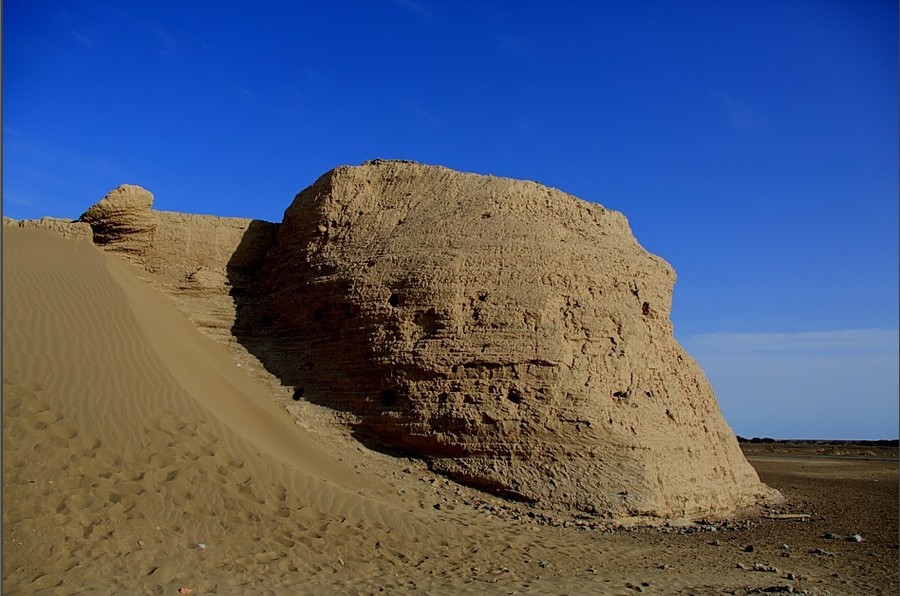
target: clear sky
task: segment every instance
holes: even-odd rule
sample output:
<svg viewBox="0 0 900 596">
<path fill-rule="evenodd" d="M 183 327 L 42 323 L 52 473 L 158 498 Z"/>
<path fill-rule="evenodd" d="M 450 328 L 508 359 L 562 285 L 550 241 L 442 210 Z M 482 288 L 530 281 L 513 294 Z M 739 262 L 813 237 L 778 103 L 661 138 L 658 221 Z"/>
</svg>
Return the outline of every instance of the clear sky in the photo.
<svg viewBox="0 0 900 596">
<path fill-rule="evenodd" d="M 293 196 L 330 168 L 377 158 L 404 158 L 474 172 L 535 180 L 625 213 L 640 243 L 670 262 L 678 272 L 673 315 L 676 335 L 709 375 L 726 417 L 739 435 L 820 438 L 898 437 L 898 303 L 898 9 L 896 0 L 633 1 L 379 0 L 334 2 L 232 1 L 4 0 L 3 5 L 3 211 L 8 217 L 76 216 L 120 183 L 139 184 L 154 193 L 158 209 L 280 220 Z"/>
</svg>

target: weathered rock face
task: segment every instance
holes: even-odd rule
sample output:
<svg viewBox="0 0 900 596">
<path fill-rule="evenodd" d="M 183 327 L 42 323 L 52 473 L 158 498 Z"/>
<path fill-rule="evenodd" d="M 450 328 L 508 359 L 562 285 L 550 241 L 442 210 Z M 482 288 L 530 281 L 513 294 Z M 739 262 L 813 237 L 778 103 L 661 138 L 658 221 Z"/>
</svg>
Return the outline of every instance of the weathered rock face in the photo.
<svg viewBox="0 0 900 596">
<path fill-rule="evenodd" d="M 535 183 L 467 174 L 411 163 L 379 161 L 332 170 L 293 200 L 255 282 L 255 295 L 238 310 L 236 333 L 274 338 L 261 357 L 271 369 L 306 398 L 356 415 L 356 434 L 369 445 L 428 457 L 434 468 L 464 482 L 553 506 L 572 507 L 617 519 L 722 514 L 772 495 L 743 457 L 702 372 L 674 340 L 668 313 L 675 276 L 669 265 L 637 244 L 623 215 Z"/>
<path fill-rule="evenodd" d="M 3 225 L 20 227 L 26 229 L 41 229 L 55 233 L 64 238 L 92 242 L 93 240 L 93 233 L 91 227 L 85 223 L 69 220 L 63 218 L 47 217 L 31 220 L 16 220 L 3 216 Z"/>
<path fill-rule="evenodd" d="M 139 264 L 145 269 L 170 282 L 162 287 L 197 326 L 213 337 L 228 343 L 233 342 L 232 329 L 235 319 L 235 303 L 232 294 L 243 291 L 262 262 L 262 258 L 274 240 L 277 224 L 257 220 L 176 213 L 163 211 L 151 211 L 155 227 L 151 242 L 139 256 Z"/>
<path fill-rule="evenodd" d="M 760 483 L 721 416 L 713 392 L 699 368 L 674 340 L 669 315 L 675 274 L 667 263 L 645 251 L 635 240 L 623 215 L 535 183 L 467 174 L 407 162 L 379 161 L 330 171 L 295 198 L 281 223 L 153 211 L 150 192 L 124 184 L 91 208 L 76 222 L 45 220 L 3 223 L 49 229 L 70 237 L 88 237 L 156 275 L 151 278 L 203 330 L 241 355 L 248 351 L 283 384 L 294 387 L 296 397 L 346 412 L 357 437 L 372 447 L 427 458 L 434 469 L 466 483 L 555 508 L 583 510 L 620 521 L 724 514 L 778 495 Z"/>
<path fill-rule="evenodd" d="M 235 304 L 231 294 L 240 291 L 261 264 L 263 256 L 273 242 L 277 224 L 244 218 L 232 218 L 152 210 L 153 194 L 137 185 L 121 185 L 85 212 L 73 226 L 82 226 L 93 231 L 94 242 L 105 249 L 115 252 L 149 272 L 157 275 L 154 280 L 201 330 L 226 344 L 233 341 L 231 331 L 235 318 Z"/>
<path fill-rule="evenodd" d="M 151 193 L 138 186 L 125 184 L 118 187 L 80 216 L 79 221 L 90 224 L 93 230 L 94 242 L 122 252 L 138 254 L 143 252 L 151 241 L 155 225 L 151 212 L 153 197 Z"/>
</svg>

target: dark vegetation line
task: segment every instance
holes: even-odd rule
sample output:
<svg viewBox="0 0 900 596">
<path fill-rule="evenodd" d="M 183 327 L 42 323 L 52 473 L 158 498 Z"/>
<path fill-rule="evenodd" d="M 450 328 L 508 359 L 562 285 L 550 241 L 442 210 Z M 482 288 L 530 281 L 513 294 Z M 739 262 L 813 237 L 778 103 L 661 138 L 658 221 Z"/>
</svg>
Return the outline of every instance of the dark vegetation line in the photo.
<svg viewBox="0 0 900 596">
<path fill-rule="evenodd" d="M 896 447 L 900 446 L 900 439 L 862 440 L 793 439 L 776 439 L 765 437 L 754 437 L 749 439 L 738 435 L 737 439 L 739 443 L 750 443 L 754 444 L 763 443 L 769 444 L 802 445 L 848 445 L 872 447 Z"/>
</svg>

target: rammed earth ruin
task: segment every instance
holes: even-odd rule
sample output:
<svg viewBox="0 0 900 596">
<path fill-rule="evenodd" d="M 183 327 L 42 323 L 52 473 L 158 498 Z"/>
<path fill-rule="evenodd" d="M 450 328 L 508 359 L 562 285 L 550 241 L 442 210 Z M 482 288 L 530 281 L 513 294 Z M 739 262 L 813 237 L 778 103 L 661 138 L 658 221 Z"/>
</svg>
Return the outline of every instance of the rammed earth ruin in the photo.
<svg viewBox="0 0 900 596">
<path fill-rule="evenodd" d="M 701 370 L 674 338 L 669 314 L 675 274 L 670 264 L 639 246 L 622 214 L 533 182 L 470 174 L 411 162 L 376 160 L 359 166 L 334 168 L 293 199 L 281 223 L 153 211 L 151 194 L 137 186 L 120 186 L 73 223 L 43 219 L 18 225 L 51 228 L 70 237 L 87 237 L 145 269 L 200 328 L 222 342 L 239 343 L 299 399 L 342 411 L 356 438 L 371 448 L 426 459 L 432 468 L 460 482 L 548 508 L 582 511 L 619 523 L 724 515 L 777 498 L 745 460 Z"/>
</svg>

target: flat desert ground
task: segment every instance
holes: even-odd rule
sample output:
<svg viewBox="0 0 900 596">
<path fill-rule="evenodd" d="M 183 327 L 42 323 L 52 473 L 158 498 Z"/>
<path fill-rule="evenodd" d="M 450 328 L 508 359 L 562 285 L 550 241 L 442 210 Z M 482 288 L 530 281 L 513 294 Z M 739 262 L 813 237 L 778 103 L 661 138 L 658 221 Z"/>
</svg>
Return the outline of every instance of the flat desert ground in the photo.
<svg viewBox="0 0 900 596">
<path fill-rule="evenodd" d="M 558 517 L 456 485 L 429 472 L 425 463 L 372 452 L 359 445 L 320 408 L 298 404 L 300 423 L 271 398 L 278 389 L 252 373 L 227 348 L 202 334 L 131 266 L 83 241 L 63 240 L 47 232 L 6 227 L 3 234 L 3 594 L 178 594 L 331 594 L 421 593 L 436 594 L 733 594 L 781 592 L 816 594 L 898 594 L 898 468 L 896 448 L 845 449 L 816 446 L 745 445 L 747 455 L 763 481 L 783 492 L 786 503 L 745 521 L 690 520 L 698 523 L 612 531 L 585 519 Z"/>
</svg>

